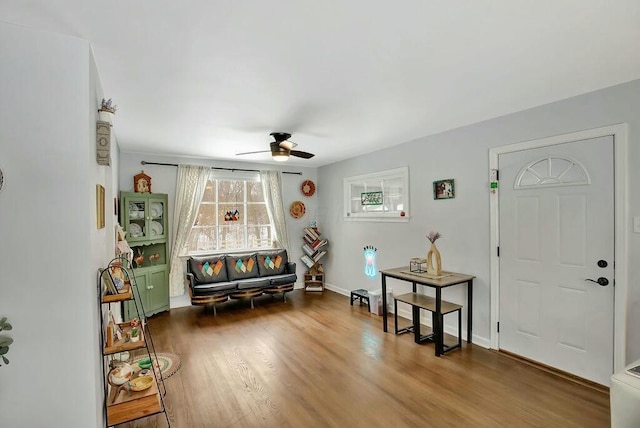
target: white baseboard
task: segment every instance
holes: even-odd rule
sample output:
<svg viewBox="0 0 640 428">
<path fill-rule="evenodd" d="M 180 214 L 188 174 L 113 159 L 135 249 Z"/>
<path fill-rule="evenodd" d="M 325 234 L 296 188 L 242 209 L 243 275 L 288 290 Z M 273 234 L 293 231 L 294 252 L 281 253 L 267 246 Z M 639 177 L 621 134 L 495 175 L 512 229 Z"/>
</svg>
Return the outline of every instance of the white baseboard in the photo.
<svg viewBox="0 0 640 428">
<path fill-rule="evenodd" d="M 325 282 L 325 287 L 326 289 L 337 293 L 342 295 L 349 296 L 350 296 L 350 290 L 347 290 L 336 286 L 332 284 L 328 283 Z"/>
<path fill-rule="evenodd" d="M 184 307 L 191 306 L 191 303 L 190 298 L 188 293 L 186 293 L 180 296 L 170 297 L 170 309 L 174 309 Z"/>
</svg>

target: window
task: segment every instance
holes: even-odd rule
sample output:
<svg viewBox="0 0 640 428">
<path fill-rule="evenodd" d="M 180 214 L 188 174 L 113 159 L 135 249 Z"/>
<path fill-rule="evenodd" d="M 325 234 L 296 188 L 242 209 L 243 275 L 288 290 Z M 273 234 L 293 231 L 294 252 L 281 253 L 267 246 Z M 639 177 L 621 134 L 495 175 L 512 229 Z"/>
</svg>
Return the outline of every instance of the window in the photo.
<svg viewBox="0 0 640 428">
<path fill-rule="evenodd" d="M 191 230 L 185 251 L 190 254 L 205 252 L 247 250 L 270 248 L 273 240 L 272 229 L 259 176 L 254 176 L 210 179 L 207 184 L 195 223 Z"/>
<path fill-rule="evenodd" d="M 350 177 L 344 179 L 344 216 L 346 220 L 355 221 L 408 221 L 409 212 L 408 167 L 402 167 L 373 173 Z"/>
</svg>

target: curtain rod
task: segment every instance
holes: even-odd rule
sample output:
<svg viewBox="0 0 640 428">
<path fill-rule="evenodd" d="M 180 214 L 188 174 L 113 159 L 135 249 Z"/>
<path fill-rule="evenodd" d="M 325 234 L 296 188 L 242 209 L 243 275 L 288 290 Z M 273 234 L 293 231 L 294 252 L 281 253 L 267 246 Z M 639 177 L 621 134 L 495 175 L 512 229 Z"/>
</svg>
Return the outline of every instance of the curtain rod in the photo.
<svg viewBox="0 0 640 428">
<path fill-rule="evenodd" d="M 231 168 L 215 167 L 211 167 L 211 169 L 218 170 L 234 171 L 253 172 L 260 172 L 260 170 L 251 169 Z M 178 167 L 178 164 L 153 162 L 141 161 L 141 165 L 150 165 L 171 166 Z M 283 171 L 282 174 L 302 175 L 302 172 L 293 172 Z"/>
</svg>

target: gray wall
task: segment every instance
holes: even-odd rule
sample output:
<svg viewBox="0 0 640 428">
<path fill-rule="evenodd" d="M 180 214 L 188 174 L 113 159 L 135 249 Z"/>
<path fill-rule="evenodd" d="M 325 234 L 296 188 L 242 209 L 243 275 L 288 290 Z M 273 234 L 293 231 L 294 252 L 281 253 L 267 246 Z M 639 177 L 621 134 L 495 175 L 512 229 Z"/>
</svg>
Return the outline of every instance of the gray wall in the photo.
<svg viewBox="0 0 640 428">
<path fill-rule="evenodd" d="M 165 163 L 200 165 L 228 168 L 277 170 L 302 173 L 302 175 L 283 174 L 283 183 L 284 207 L 287 214 L 287 228 L 289 236 L 291 250 L 290 259 L 297 263 L 298 282 L 296 288 L 303 287 L 303 275 L 306 271 L 299 258 L 302 254 L 301 245 L 302 231 L 303 227 L 308 226 L 310 220 L 315 219 L 317 215 L 318 192 L 311 197 L 305 197 L 300 190 L 301 183 L 307 179 L 317 182 L 317 168 L 300 167 L 287 163 L 283 164 L 260 164 L 224 161 L 174 156 L 163 156 L 126 152 L 120 152 L 120 191 L 133 191 L 133 176 L 137 174 L 143 169 L 152 179 L 152 193 L 167 193 L 169 205 L 169 231 L 173 226 L 173 215 L 177 174 L 177 168 L 168 166 L 141 165 L 141 161 Z M 293 219 L 288 213 L 290 204 L 298 199 L 305 204 L 306 210 L 305 215 L 299 219 Z"/>
<path fill-rule="evenodd" d="M 0 194 L 0 317 L 7 316 L 15 328 L 11 332 L 14 342 L 8 355 L 11 363 L 0 368 L 0 425 L 8 427 L 42 427 L 51 426 L 82 427 L 103 426 L 101 364 L 99 333 L 100 310 L 97 301 L 97 270 L 108 262 L 114 255 L 114 223 L 112 198 L 115 178 L 111 168 L 96 165 L 96 117 L 102 90 L 89 43 L 80 39 L 43 32 L 0 22 L 0 163 L 5 175 L 5 185 Z M 96 184 L 105 186 L 106 206 L 106 228 L 96 229 Z"/>
<path fill-rule="evenodd" d="M 410 257 L 425 256 L 428 246 L 425 236 L 429 230 L 438 230 L 444 235 L 438 242 L 444 269 L 474 274 L 477 278 L 474 283 L 474 340 L 488 346 L 490 335 L 490 271 L 488 155 L 489 148 L 524 141 L 625 122 L 629 125 L 629 150 L 628 207 L 630 216 L 640 215 L 640 79 L 632 82 L 419 139 L 379 151 L 320 168 L 318 172 L 319 204 L 319 217 L 331 242 L 331 252 L 326 264 L 327 281 L 337 289 L 380 288 L 380 279 L 368 280 L 363 273 L 362 246 L 370 244 L 378 248 L 378 268 L 385 268 L 406 265 Z M 343 196 L 342 179 L 345 177 L 408 165 L 410 173 L 411 220 L 407 223 L 345 222 L 342 217 Z M 640 235 L 629 232 L 628 326 L 640 326 L 640 289 L 638 285 L 640 278 Z M 432 195 L 432 181 L 455 178 L 456 199 L 434 201 Z M 627 328 L 627 361 L 640 358 L 640 333 L 638 329 Z M 443 297 L 464 304 L 463 288 L 446 290 Z M 392 280 L 393 291 L 408 291 L 408 286 Z"/>
</svg>

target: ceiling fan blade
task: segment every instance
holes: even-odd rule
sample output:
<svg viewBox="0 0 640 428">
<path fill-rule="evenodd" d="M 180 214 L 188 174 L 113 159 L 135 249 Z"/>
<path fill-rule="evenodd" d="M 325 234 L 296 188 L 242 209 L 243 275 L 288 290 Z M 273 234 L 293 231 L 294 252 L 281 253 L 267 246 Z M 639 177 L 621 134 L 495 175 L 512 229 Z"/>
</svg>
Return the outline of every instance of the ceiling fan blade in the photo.
<svg viewBox="0 0 640 428">
<path fill-rule="evenodd" d="M 241 155 L 255 154 L 260 153 L 269 153 L 270 151 L 271 150 L 267 150 L 265 151 L 257 151 L 249 152 L 237 153 L 236 156 Z"/>
<path fill-rule="evenodd" d="M 290 150 L 296 147 L 298 144 L 289 140 L 287 140 L 279 143 L 279 146 L 288 150 Z"/>
<path fill-rule="evenodd" d="M 314 154 L 307 152 L 295 150 L 291 150 L 290 153 L 291 156 L 294 156 L 306 159 L 309 159 L 315 156 Z"/>
</svg>

